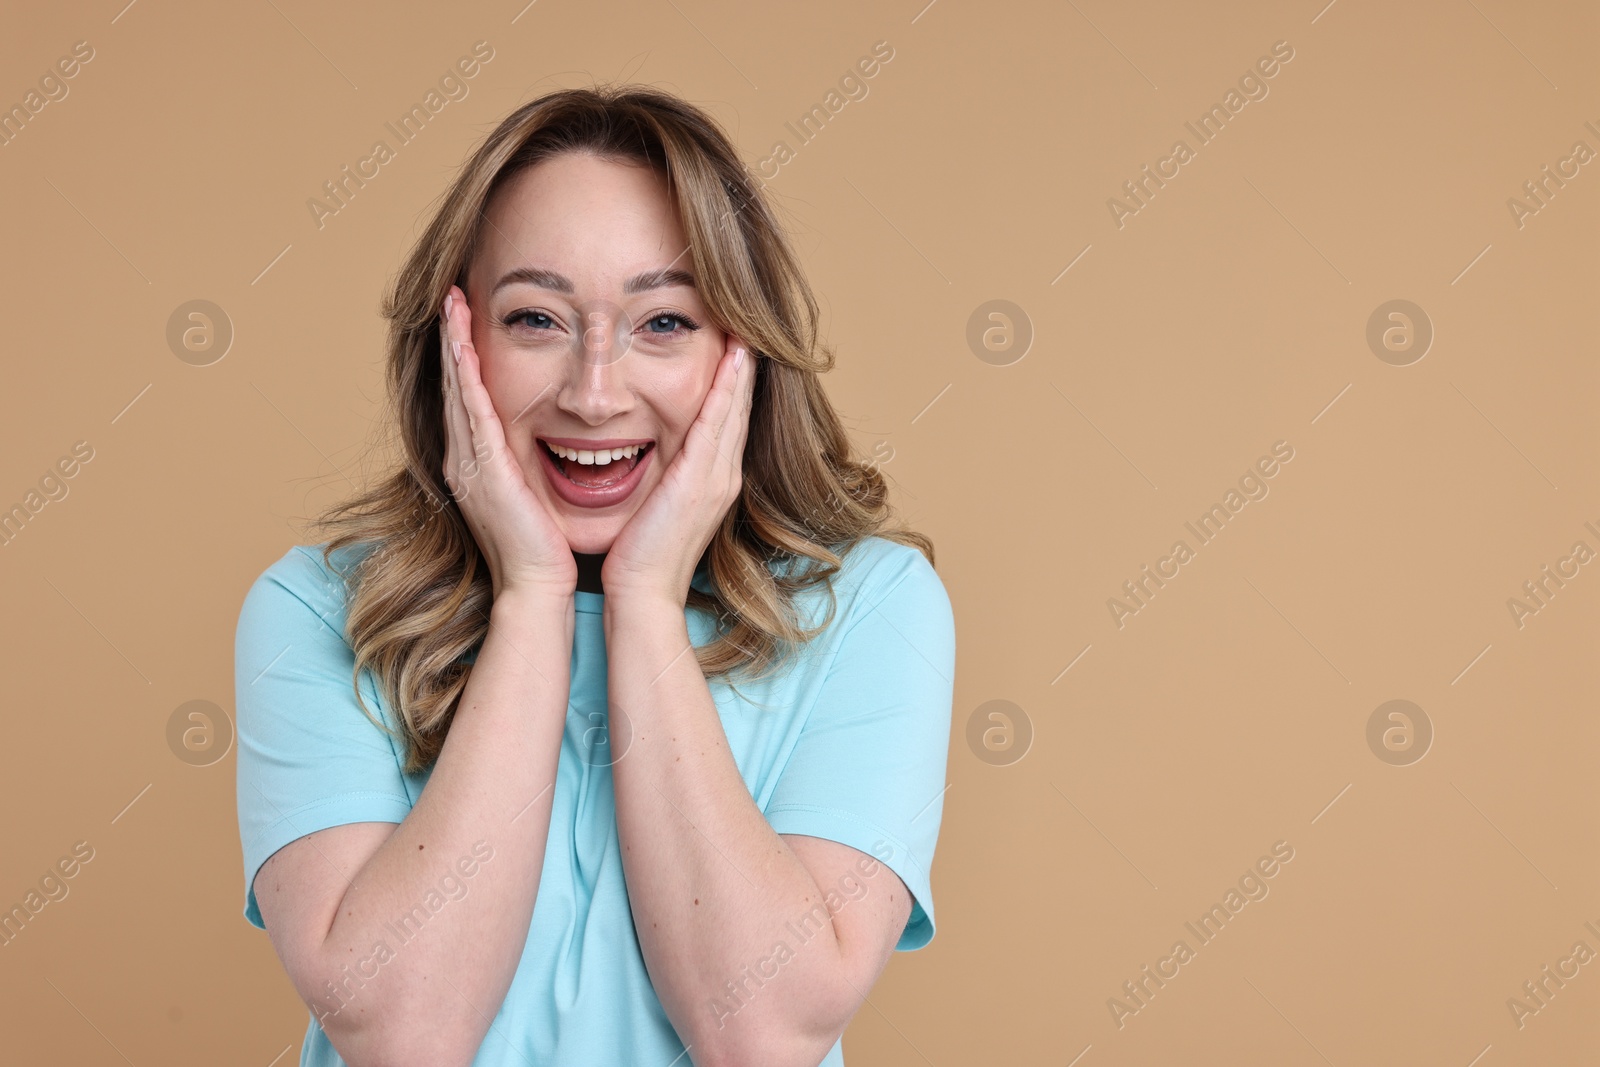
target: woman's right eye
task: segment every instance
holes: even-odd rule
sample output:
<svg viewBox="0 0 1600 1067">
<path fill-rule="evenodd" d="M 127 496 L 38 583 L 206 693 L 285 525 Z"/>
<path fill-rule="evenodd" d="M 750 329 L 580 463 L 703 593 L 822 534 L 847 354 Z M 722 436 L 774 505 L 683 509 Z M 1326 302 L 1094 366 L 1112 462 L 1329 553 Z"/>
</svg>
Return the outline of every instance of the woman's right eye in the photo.
<svg viewBox="0 0 1600 1067">
<path fill-rule="evenodd" d="M 507 326 L 521 326 L 531 330 L 540 331 L 549 329 L 555 325 L 555 320 L 547 313 L 535 310 L 519 310 L 505 317 L 503 323 Z"/>
</svg>

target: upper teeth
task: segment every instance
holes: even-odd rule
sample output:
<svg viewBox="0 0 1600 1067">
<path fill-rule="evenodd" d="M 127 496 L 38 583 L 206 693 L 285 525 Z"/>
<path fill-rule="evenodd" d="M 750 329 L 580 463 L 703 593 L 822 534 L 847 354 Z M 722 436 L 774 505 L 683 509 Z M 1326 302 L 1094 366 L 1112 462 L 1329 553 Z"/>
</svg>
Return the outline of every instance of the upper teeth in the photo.
<svg viewBox="0 0 1600 1067">
<path fill-rule="evenodd" d="M 563 458 L 587 465 L 599 464 L 603 465 L 613 461 L 632 457 L 646 446 L 640 445 L 632 445 L 609 449 L 591 450 L 573 449 L 558 445 L 547 443 L 547 447 L 555 454 Z"/>
</svg>

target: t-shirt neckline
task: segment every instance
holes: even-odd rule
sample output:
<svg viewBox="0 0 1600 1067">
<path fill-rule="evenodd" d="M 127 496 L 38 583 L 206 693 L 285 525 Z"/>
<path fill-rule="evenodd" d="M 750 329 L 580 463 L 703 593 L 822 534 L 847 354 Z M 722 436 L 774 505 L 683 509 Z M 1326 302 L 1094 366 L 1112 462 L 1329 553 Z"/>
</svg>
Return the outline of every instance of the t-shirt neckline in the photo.
<svg viewBox="0 0 1600 1067">
<path fill-rule="evenodd" d="M 575 590 L 575 611 L 585 614 L 603 614 L 605 599 L 604 594 L 582 590 Z M 707 593 L 711 592 L 708 564 L 702 562 L 697 569 L 691 581 L 693 587 Z"/>
</svg>

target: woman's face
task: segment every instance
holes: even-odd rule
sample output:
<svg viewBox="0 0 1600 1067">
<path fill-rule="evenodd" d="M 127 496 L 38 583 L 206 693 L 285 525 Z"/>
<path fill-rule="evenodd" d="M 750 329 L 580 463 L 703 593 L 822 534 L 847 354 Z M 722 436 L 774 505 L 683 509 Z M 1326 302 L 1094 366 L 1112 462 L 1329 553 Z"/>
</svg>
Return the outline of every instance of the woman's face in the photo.
<svg viewBox="0 0 1600 1067">
<path fill-rule="evenodd" d="M 728 338 L 711 321 L 694 283 L 694 264 L 662 179 L 650 168 L 603 161 L 589 154 L 567 152 L 528 168 L 502 188 L 489 204 L 465 288 L 482 378 L 502 423 L 512 455 L 576 553 L 604 554 L 676 457 L 709 389 Z M 643 449 L 601 465 L 595 450 L 637 446 Z M 572 456 L 558 459 L 551 444 Z"/>
</svg>

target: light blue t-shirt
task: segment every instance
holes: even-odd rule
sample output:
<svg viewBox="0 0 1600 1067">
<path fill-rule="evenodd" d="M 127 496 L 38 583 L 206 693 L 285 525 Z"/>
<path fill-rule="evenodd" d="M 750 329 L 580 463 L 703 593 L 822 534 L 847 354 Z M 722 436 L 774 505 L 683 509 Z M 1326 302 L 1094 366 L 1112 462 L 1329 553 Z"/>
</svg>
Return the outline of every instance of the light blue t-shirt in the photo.
<svg viewBox="0 0 1600 1067">
<path fill-rule="evenodd" d="M 836 840 L 880 860 L 902 880 L 914 899 L 898 950 L 920 949 L 935 933 L 929 872 L 941 819 L 953 695 L 954 621 L 946 590 L 923 554 L 911 547 L 873 536 L 855 544 L 832 582 L 838 605 L 832 622 L 782 672 L 754 682 L 736 677 L 737 693 L 720 679 L 709 683 L 732 754 L 756 805 L 776 832 Z M 688 1067 L 683 1047 L 650 982 L 633 924 L 619 849 L 612 778 L 601 594 L 578 591 L 569 708 L 558 766 L 547 846 L 529 932 L 513 981 L 474 1060 L 475 1067 L 563 1064 Z M 362 713 L 352 689 L 354 658 L 346 639 L 344 582 L 324 565 L 321 547 L 295 546 L 256 580 L 243 602 L 236 638 L 237 796 L 249 923 L 264 929 L 252 884 L 263 862 L 289 842 L 321 829 L 356 822 L 402 822 L 423 791 L 431 773 L 402 774 L 400 747 Z M 494 859 L 480 854 L 440 861 L 438 889 L 383 929 L 390 953 L 423 930 L 427 918 L 470 889 L 470 873 Z M 321 1067 L 343 1064 L 312 1012 L 299 1063 Z M 398 723 L 369 670 L 359 679 L 366 705 L 392 728 Z M 799 595 L 800 619 L 815 625 L 825 616 L 828 594 L 819 586 Z M 712 617 L 686 607 L 689 635 L 697 648 L 715 636 Z M 877 887 L 865 877 L 833 888 L 842 906 Z M 794 950 L 816 930 L 790 925 L 782 940 Z M 351 568 L 363 549 L 352 545 L 333 556 L 341 571 Z M 741 1004 L 731 997 L 705 1010 L 725 1018 Z M 344 982 L 351 1006 L 362 996 L 358 978 Z M 759 975 L 742 986 L 747 999 L 762 996 Z M 841 1040 L 821 1063 L 843 1065 Z M 694 584 L 709 590 L 703 567 Z M 364 971 L 374 978 L 382 956 Z"/>
</svg>

